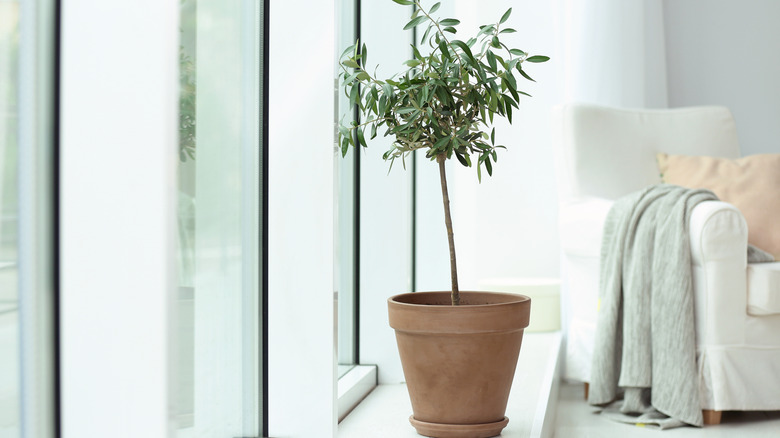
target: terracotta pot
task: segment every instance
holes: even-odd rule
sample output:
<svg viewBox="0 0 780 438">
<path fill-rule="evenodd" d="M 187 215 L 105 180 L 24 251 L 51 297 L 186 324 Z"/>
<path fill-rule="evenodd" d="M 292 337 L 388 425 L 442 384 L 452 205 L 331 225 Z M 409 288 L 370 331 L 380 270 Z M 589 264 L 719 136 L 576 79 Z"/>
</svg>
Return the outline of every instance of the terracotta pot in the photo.
<svg viewBox="0 0 780 438">
<path fill-rule="evenodd" d="M 388 301 L 390 326 L 395 329 L 397 342 L 413 410 L 410 421 L 419 434 L 426 436 L 479 438 L 497 436 L 508 422 L 505 411 L 521 345 L 524 329 L 529 324 L 530 298 L 522 295 L 485 292 L 461 292 L 461 306 L 451 306 L 450 292 L 419 292 L 393 296 Z"/>
</svg>

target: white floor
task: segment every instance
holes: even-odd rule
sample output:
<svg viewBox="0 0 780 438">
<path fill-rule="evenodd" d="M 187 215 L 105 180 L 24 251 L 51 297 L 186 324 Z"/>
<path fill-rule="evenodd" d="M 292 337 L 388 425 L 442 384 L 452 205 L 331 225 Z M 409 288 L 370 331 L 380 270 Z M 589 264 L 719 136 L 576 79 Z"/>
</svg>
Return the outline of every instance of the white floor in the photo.
<svg viewBox="0 0 780 438">
<path fill-rule="evenodd" d="M 626 437 L 679 438 L 697 438 L 701 437 L 714 438 L 759 438 L 780 437 L 780 411 L 774 412 L 723 412 L 722 424 L 700 428 L 688 427 L 662 431 L 649 427 L 645 428 L 614 422 L 600 416 L 585 402 L 582 384 L 561 384 L 554 435 L 557 438 L 622 438 Z"/>
</svg>

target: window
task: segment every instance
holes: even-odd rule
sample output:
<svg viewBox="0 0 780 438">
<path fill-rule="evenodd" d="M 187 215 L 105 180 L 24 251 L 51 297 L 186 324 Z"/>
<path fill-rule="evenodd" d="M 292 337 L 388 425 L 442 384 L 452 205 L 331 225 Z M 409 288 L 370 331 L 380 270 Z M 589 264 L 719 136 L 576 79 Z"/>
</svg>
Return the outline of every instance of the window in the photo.
<svg viewBox="0 0 780 438">
<path fill-rule="evenodd" d="M 56 323 L 54 265 L 56 260 L 53 242 L 56 219 L 54 212 L 54 145 L 55 87 L 54 4 L 48 0 L 27 1 L 1 0 L 0 5 L 0 436 L 12 438 L 24 436 L 52 436 L 56 427 L 54 392 Z"/>
<path fill-rule="evenodd" d="M 358 306 L 359 260 L 359 153 L 351 147 L 342 159 L 336 159 L 337 174 L 336 203 L 337 218 L 336 225 L 336 289 L 338 296 L 338 378 L 343 377 L 359 361 L 358 340 Z M 337 19 L 338 41 L 337 48 L 347 47 L 354 43 L 358 36 L 357 6 L 359 0 L 342 0 L 337 3 L 338 12 Z M 336 116 L 338 120 L 357 120 L 358 115 L 341 89 L 336 87 L 337 107 Z"/>
<path fill-rule="evenodd" d="M 376 384 L 403 381 L 400 364 L 395 351 L 387 349 L 387 345 L 394 345 L 394 335 L 387 325 L 386 299 L 393 295 L 410 291 L 414 280 L 414 230 L 413 163 L 405 171 L 399 163 L 388 175 L 388 163 L 382 160 L 382 154 L 390 148 L 391 137 L 384 137 L 382 131 L 366 148 L 350 149 L 344 159 L 338 154 L 338 255 L 338 337 L 340 375 L 349 368 L 344 364 L 371 366 L 371 371 L 356 366 L 354 374 L 341 375 L 339 382 L 339 418 L 350 410 L 347 384 L 353 384 L 369 389 Z M 372 71 L 376 65 L 379 77 L 390 77 L 411 54 L 412 32 L 399 30 L 397 23 L 407 21 L 414 9 L 393 3 L 341 0 L 338 4 L 337 25 L 338 34 L 336 55 L 359 39 L 361 45 L 366 42 L 368 55 L 367 68 Z M 359 121 L 360 115 L 350 108 L 342 90 L 338 87 L 338 119 Z"/>
<path fill-rule="evenodd" d="M 18 265 L 18 237 L 17 233 L 18 217 L 18 186 L 17 182 L 19 111 L 18 104 L 19 86 L 18 82 L 19 54 L 19 1 L 0 1 L 0 436 L 20 437 L 20 368 L 19 324 Z"/>
<path fill-rule="evenodd" d="M 176 368 L 174 376 L 177 436 L 181 438 L 262 436 L 262 343 L 261 330 L 262 216 L 262 66 L 263 2 L 258 0 L 182 0 L 181 5 L 181 37 L 179 51 L 180 91 L 178 192 L 178 293 L 175 306 L 177 327 L 173 344 Z"/>
</svg>

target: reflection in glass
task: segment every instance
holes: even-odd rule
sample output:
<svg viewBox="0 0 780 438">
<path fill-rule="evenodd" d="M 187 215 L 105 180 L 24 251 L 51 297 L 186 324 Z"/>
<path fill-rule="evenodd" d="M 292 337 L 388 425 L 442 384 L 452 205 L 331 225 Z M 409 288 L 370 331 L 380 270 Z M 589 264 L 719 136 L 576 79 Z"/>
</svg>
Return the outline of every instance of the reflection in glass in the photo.
<svg viewBox="0 0 780 438">
<path fill-rule="evenodd" d="M 178 175 L 178 298 L 176 302 L 176 330 L 174 334 L 175 391 L 174 397 L 178 437 L 261 436 L 260 299 L 261 159 L 262 0 L 181 0 L 179 65 L 180 69 L 179 164 Z"/>
<path fill-rule="evenodd" d="M 351 147 L 345 157 L 341 158 L 341 152 L 337 152 L 339 156 L 336 160 L 337 172 L 336 210 L 338 215 L 336 223 L 336 252 L 335 285 L 338 297 L 338 378 L 342 376 L 357 364 L 357 346 L 356 305 L 357 259 L 355 226 L 357 226 L 356 203 L 356 162 L 358 158 L 355 150 Z M 357 35 L 356 22 L 356 0 L 340 0 L 337 4 L 337 15 L 338 47 L 347 47 L 354 43 Z M 349 104 L 349 99 L 337 88 L 337 116 L 339 120 L 355 120 L 354 107 Z"/>
<path fill-rule="evenodd" d="M 20 436 L 19 418 L 19 332 L 17 251 L 18 247 L 17 229 L 18 203 L 17 195 L 18 191 L 17 177 L 18 161 L 18 119 L 19 23 L 19 1 L 0 0 L 0 433 L 1 437 L 15 438 Z"/>
</svg>

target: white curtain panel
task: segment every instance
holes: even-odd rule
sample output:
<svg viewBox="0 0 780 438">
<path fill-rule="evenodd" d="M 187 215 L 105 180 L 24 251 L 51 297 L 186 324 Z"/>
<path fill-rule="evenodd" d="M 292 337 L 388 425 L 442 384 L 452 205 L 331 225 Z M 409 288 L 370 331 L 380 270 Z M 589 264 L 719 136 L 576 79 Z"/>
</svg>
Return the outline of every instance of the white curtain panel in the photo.
<svg viewBox="0 0 780 438">
<path fill-rule="evenodd" d="M 664 108 L 668 106 L 663 11 L 662 0 L 561 0 L 559 14 L 563 38 L 559 47 L 563 60 L 565 101 L 601 104 L 625 107 Z"/>
</svg>

